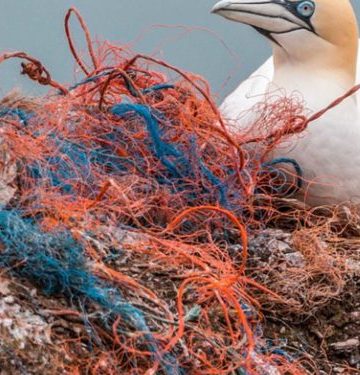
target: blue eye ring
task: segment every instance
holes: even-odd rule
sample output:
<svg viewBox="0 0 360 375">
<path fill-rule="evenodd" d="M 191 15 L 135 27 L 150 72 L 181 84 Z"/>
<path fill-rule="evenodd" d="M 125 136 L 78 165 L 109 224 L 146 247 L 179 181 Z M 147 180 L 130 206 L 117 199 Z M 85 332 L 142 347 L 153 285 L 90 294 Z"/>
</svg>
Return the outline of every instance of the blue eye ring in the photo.
<svg viewBox="0 0 360 375">
<path fill-rule="evenodd" d="M 297 13 L 301 16 L 307 18 L 309 18 L 314 14 L 315 10 L 315 3 L 309 0 L 306 0 L 299 3 L 296 8 Z"/>
</svg>

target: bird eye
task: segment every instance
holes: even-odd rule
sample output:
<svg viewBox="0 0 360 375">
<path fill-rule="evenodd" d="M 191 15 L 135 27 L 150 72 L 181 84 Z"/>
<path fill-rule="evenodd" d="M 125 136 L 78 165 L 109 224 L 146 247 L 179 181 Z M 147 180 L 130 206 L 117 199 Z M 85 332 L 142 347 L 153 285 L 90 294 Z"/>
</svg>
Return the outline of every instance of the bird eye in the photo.
<svg viewBox="0 0 360 375">
<path fill-rule="evenodd" d="M 308 18 L 312 16 L 315 10 L 315 4 L 311 1 L 305 0 L 307 1 L 300 2 L 297 6 L 297 11 L 301 16 L 306 17 Z"/>
</svg>

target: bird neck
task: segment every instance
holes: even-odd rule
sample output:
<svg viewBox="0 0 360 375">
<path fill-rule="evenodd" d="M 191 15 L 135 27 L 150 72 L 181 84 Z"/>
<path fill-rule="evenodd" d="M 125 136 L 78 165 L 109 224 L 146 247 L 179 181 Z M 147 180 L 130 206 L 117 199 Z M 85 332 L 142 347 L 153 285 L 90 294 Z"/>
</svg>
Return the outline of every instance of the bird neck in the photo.
<svg viewBox="0 0 360 375">
<path fill-rule="evenodd" d="M 317 92 L 324 91 L 324 100 L 331 99 L 342 94 L 356 84 L 356 73 L 358 42 L 357 32 L 356 37 L 348 38 L 347 40 L 335 45 L 324 40 L 314 35 L 311 42 L 305 36 L 297 35 L 289 36 L 294 38 L 293 44 L 288 38 L 285 43 L 279 39 L 280 45 L 274 45 L 273 49 L 274 61 L 274 82 L 279 86 L 292 91 L 297 90 L 303 93 L 306 87 Z"/>
</svg>

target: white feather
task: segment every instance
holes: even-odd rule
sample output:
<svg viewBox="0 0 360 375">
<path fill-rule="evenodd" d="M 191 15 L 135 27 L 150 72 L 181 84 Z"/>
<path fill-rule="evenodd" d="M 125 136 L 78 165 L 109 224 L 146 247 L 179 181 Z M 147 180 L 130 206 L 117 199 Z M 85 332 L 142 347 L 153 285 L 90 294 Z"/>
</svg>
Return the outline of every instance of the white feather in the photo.
<svg viewBox="0 0 360 375">
<path fill-rule="evenodd" d="M 294 158 L 300 165 L 308 182 L 306 189 L 303 193 L 306 197 L 307 202 L 314 205 L 348 201 L 360 203 L 360 109 L 355 95 L 325 115 L 320 119 L 311 123 L 306 131 L 299 137 L 294 138 L 290 148 L 285 146 L 277 149 L 272 156 Z M 220 109 L 225 119 L 234 124 L 236 132 L 243 130 L 255 119 L 251 109 L 256 103 L 264 100 L 264 95 L 274 90 L 272 82 L 274 74 L 273 58 L 271 57 L 233 92 L 225 99 Z M 339 95 L 332 96 L 337 90 L 331 92 L 331 88 L 319 87 L 309 80 L 298 78 L 301 85 L 301 93 L 304 97 L 307 106 L 314 111 L 321 109 Z M 360 84 L 360 52 L 358 58 L 358 65 L 356 82 Z M 291 92 L 282 92 L 282 94 L 291 94 Z"/>
</svg>

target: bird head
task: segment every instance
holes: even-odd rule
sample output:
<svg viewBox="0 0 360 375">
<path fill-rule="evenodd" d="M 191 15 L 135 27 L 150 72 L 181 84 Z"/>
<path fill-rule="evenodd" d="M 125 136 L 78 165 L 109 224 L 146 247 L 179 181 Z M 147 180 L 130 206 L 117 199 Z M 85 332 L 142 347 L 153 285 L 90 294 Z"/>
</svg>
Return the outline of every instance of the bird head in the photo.
<svg viewBox="0 0 360 375">
<path fill-rule="evenodd" d="M 275 50 L 274 54 L 275 60 L 291 59 L 294 61 L 304 59 L 308 61 L 314 61 L 315 65 L 324 64 L 324 59 L 340 67 L 344 66 L 355 75 L 358 38 L 358 32 L 356 18 L 349 0 L 222 0 L 213 7 L 212 12 L 228 19 L 252 26 L 262 34 L 272 41 Z"/>
</svg>

